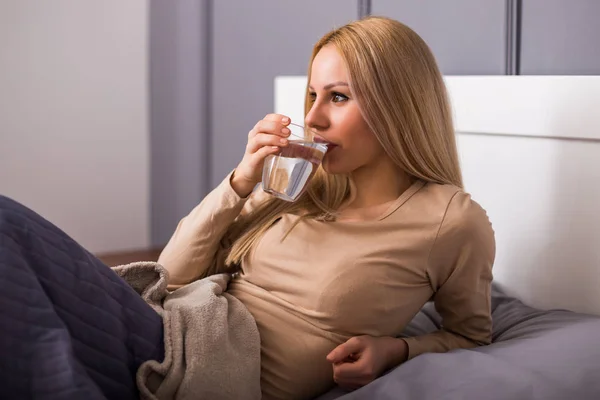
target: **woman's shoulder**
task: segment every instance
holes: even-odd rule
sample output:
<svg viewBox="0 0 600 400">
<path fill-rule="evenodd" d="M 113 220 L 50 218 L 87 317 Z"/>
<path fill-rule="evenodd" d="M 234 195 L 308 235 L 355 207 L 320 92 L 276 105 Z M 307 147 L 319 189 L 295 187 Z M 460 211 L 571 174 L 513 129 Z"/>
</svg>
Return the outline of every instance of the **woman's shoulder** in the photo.
<svg viewBox="0 0 600 400">
<path fill-rule="evenodd" d="M 449 184 L 440 184 L 428 182 L 424 184 L 419 200 L 422 203 L 426 203 L 431 211 L 435 210 L 435 212 L 440 218 L 439 225 L 444 225 L 445 230 L 478 231 L 485 229 L 491 228 L 491 222 L 485 208 L 466 190 L 457 186 Z"/>
<path fill-rule="evenodd" d="M 435 203 L 438 210 L 436 225 L 437 232 L 431 246 L 429 254 L 429 266 L 431 275 L 436 274 L 435 282 L 443 282 L 459 265 L 460 260 L 468 260 L 467 270 L 490 276 L 491 271 L 495 258 L 496 248 L 495 233 L 490 219 L 484 207 L 474 200 L 469 192 L 457 186 L 429 183 L 425 185 L 424 198 L 428 198 Z"/>
</svg>

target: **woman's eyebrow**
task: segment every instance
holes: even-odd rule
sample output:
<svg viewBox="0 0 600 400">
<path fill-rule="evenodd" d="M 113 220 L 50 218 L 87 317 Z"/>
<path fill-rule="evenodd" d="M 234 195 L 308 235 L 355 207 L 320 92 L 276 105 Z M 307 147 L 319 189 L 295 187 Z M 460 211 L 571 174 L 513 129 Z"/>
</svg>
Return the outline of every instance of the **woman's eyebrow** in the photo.
<svg viewBox="0 0 600 400">
<path fill-rule="evenodd" d="M 336 86 L 349 86 L 348 82 L 338 81 L 325 85 L 327 86 L 324 86 L 323 90 L 328 90 Z M 310 84 L 308 88 L 313 91 L 314 91 L 314 89 Z"/>
</svg>

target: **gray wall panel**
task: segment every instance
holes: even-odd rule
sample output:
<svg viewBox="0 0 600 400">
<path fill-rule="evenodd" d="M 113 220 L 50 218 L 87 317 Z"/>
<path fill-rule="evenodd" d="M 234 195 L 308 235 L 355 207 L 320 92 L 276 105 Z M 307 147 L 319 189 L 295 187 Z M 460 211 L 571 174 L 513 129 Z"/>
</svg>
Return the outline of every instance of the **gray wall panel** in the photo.
<svg viewBox="0 0 600 400">
<path fill-rule="evenodd" d="M 565 75 L 595 75 L 600 74 L 600 25 L 598 21 L 600 17 L 600 1 L 596 0 L 523 0 L 522 13 L 521 72 L 521 74 L 542 75 L 560 74 Z"/>
<path fill-rule="evenodd" d="M 473 74 L 505 74 L 505 12 L 506 4 L 504 0 L 372 0 L 372 14 L 386 16 L 396 19 L 412 28 L 427 42 L 434 53 L 443 73 L 460 75 Z"/>
<path fill-rule="evenodd" d="M 356 0 L 311 0 L 295 1 L 263 0 L 257 1 L 219 0 L 213 2 L 211 109 L 211 187 L 217 185 L 241 160 L 245 146 L 247 134 L 257 121 L 274 110 L 274 77 L 281 74 L 305 75 L 307 71 L 308 62 L 312 47 L 317 40 L 328 31 L 358 17 L 358 5 Z"/>
<path fill-rule="evenodd" d="M 166 243 L 180 219 L 188 213 L 203 197 L 208 187 L 207 176 L 207 107 L 205 95 L 207 82 L 207 68 L 208 20 L 207 1 L 185 0 L 170 2 L 151 0 L 150 5 L 150 110 L 151 186 L 151 242 L 153 246 L 160 246 Z"/>
</svg>

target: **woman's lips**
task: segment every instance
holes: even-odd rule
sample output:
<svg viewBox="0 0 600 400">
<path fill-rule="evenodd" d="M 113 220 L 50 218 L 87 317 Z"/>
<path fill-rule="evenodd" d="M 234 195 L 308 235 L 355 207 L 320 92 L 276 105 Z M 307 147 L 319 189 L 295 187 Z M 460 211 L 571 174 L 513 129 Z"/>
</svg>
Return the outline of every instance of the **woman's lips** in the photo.
<svg viewBox="0 0 600 400">
<path fill-rule="evenodd" d="M 325 144 L 327 145 L 328 151 L 330 151 L 334 148 L 338 146 L 337 145 L 322 138 L 317 136 L 314 137 L 314 142 L 319 143 Z"/>
</svg>

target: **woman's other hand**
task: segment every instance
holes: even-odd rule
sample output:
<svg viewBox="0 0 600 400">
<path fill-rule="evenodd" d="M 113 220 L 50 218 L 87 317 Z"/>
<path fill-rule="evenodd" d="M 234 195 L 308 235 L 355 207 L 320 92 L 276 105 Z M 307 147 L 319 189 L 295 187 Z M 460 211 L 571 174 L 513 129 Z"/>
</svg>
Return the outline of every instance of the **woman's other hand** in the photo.
<svg viewBox="0 0 600 400">
<path fill-rule="evenodd" d="M 408 353 L 408 347 L 405 341 L 401 339 L 390 337 L 357 336 L 350 339 L 337 347 L 327 355 L 327 360 L 333 364 L 333 377 L 338 386 L 348 390 L 354 390 L 366 385 L 376 379 L 387 370 L 398 365 L 407 359 Z"/>
<path fill-rule="evenodd" d="M 248 134 L 248 141 L 243 158 L 235 170 L 231 180 L 232 187 L 237 194 L 243 198 L 247 197 L 261 180 L 264 161 L 268 155 L 275 154 L 283 147 L 287 146 L 290 130 L 286 127 L 290 122 L 289 118 L 283 115 L 277 114 L 267 114 L 264 119 L 260 120 Z"/>
</svg>

